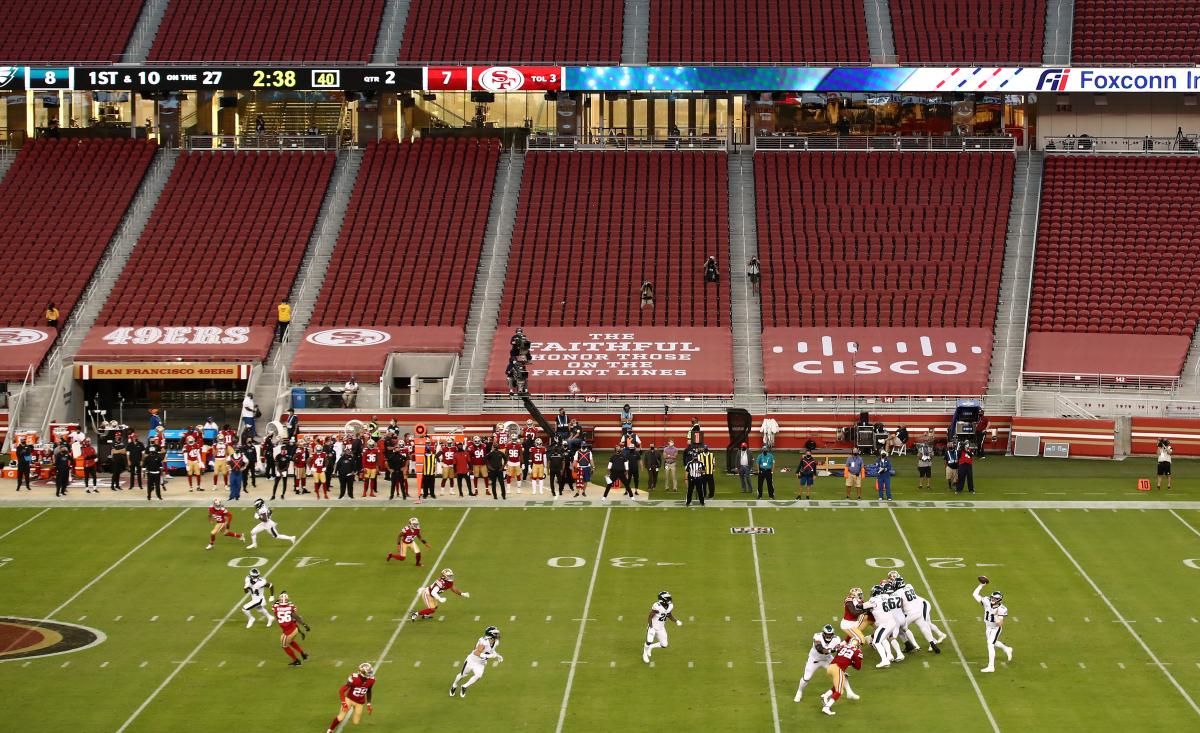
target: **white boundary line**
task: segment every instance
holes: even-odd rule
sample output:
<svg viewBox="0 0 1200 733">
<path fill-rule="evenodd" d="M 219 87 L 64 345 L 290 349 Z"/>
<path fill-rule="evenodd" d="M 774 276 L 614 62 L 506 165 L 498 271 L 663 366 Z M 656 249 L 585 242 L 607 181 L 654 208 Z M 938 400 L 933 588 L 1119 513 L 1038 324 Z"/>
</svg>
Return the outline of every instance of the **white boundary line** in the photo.
<svg viewBox="0 0 1200 733">
<path fill-rule="evenodd" d="M 177 663 L 175 668 L 139 706 L 120 727 L 116 733 L 122 733 L 132 724 L 157 696 L 194 658 L 200 651 L 217 633 L 237 610 L 241 608 L 244 600 L 238 599 L 223 618 L 214 625 L 212 629 L 183 660 Z M 306 529 L 296 540 L 271 566 L 264 574 L 269 577 L 321 521 L 331 509 L 327 507 Z"/>
<path fill-rule="evenodd" d="M 780 733 L 780 723 L 773 670 L 773 663 L 769 639 L 760 564 L 757 549 L 756 535 L 751 534 L 751 539 L 760 615 L 770 696 L 775 733 Z M 747 508 L 749 526 L 756 526 L 753 517 L 753 509 Z"/>
<path fill-rule="evenodd" d="M 420 598 L 420 594 L 415 594 L 408 608 L 403 614 L 399 623 L 376 660 L 374 665 L 377 672 L 390 652 L 403 628 L 408 623 L 408 619 Z M 440 572 L 439 568 L 449 549 L 469 515 L 469 507 L 461 516 L 458 522 L 444 544 L 441 551 L 430 567 L 423 585 L 428 586 L 431 582 L 434 574 Z"/>
<path fill-rule="evenodd" d="M 36 514 L 15 527 L 9 530 L 2 535 L 0 535 L 0 540 L 2 540 L 29 524 L 50 510 L 50 507 L 46 507 Z"/>
<path fill-rule="evenodd" d="M 942 612 L 933 589 L 927 578 L 907 536 L 899 522 L 894 511 L 888 511 L 893 522 L 925 589 L 928 594 L 929 600 L 954 648 L 963 669 L 966 673 L 975 692 L 983 710 L 994 733 L 1000 733 L 1000 728 L 993 714 L 952 630 L 946 614 Z"/>
<path fill-rule="evenodd" d="M 580 626 L 574 649 L 559 715 L 555 731 L 561 733 L 565 722 L 569 699 L 580 654 L 592 598 L 611 516 L 611 510 L 607 508 L 598 545 L 580 622 Z"/>
<path fill-rule="evenodd" d="M 1140 636 L 1136 633 L 1130 624 L 1066 548 L 1057 537 L 1033 510 L 1029 510 L 1030 514 L 1052 540 L 1109 609 L 1115 617 L 1138 643 L 1146 654 L 1150 657 L 1154 665 L 1158 667 L 1187 702 L 1195 713 L 1200 717 L 1200 708 L 1197 704 Z"/>
<path fill-rule="evenodd" d="M 1172 508 L 1169 512 L 1174 516 L 1186 527 L 1199 537 L 1200 537 L 1200 530 L 1198 530 L 1191 524 L 1180 515 Z"/>
</svg>

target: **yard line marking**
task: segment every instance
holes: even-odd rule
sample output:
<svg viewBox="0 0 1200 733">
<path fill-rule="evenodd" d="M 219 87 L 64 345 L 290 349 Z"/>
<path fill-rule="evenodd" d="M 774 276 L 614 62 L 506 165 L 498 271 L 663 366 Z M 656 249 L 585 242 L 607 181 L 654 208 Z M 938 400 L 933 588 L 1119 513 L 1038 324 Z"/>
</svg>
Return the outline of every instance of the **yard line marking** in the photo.
<svg viewBox="0 0 1200 733">
<path fill-rule="evenodd" d="M 81 615 L 78 620 L 78 621 L 82 622 L 82 621 L 86 620 L 87 616 L 86 613 L 85 615 Z M 1195 621 L 1195 619 L 1192 620 Z"/>
<path fill-rule="evenodd" d="M 422 585 L 426 587 L 431 583 L 437 568 L 442 566 L 442 562 L 454 540 L 465 522 L 471 510 L 467 508 L 463 513 L 455 527 L 443 546 L 439 555 L 432 565 Z M 376 669 L 380 667 L 390 652 L 403 628 L 405 627 L 419 600 L 420 595 L 415 595 L 407 610 L 378 657 L 375 664 Z"/>
<path fill-rule="evenodd" d="M 1110 600 L 1048 527 L 1034 511 L 1030 509 L 1030 514 L 1068 559 L 1106 605 L 1115 617 L 1121 623 L 1149 657 L 1162 671 L 1167 678 L 1188 703 L 1195 713 L 1200 717 L 1200 707 L 1174 677 L 1140 636 L 1136 633 Z"/>
<path fill-rule="evenodd" d="M 768 681 L 774 728 L 775 733 L 780 733 L 781 729 L 775 687 L 771 649 L 769 639 L 761 572 L 759 559 L 757 551 L 757 536 L 752 534 L 751 539 L 760 616 Z M 752 508 L 747 507 L 749 526 L 755 526 Z"/>
<path fill-rule="evenodd" d="M 241 608 L 243 601 L 239 598 L 231 607 L 224 617 L 214 624 L 213 628 L 193 649 L 184 660 L 171 671 L 158 686 L 139 706 L 121 726 L 115 733 L 122 733 L 130 726 L 161 692 L 196 656 L 205 645 L 211 640 L 234 613 Z M 328 506 L 281 555 L 277 561 L 264 573 L 269 577 L 288 557 L 292 552 L 322 520 L 332 510 Z M 265 663 L 264 659 L 258 666 L 262 667 Z"/>
<path fill-rule="evenodd" d="M 4 533 L 3 535 L 0 535 L 0 540 L 2 540 L 29 524 L 50 510 L 50 507 L 46 507 L 39 512 L 20 524 Z"/>
<path fill-rule="evenodd" d="M 1182 524 L 1199 537 L 1200 537 L 1200 530 L 1198 530 L 1188 522 L 1172 508 L 1169 512 L 1178 519 Z M 1 536 L 0 539 L 4 539 Z"/>
<path fill-rule="evenodd" d="M 604 521 L 597 548 L 583 610 L 574 650 L 555 731 L 561 733 L 563 729 L 576 667 L 580 654 L 595 585 L 611 516 L 611 508 L 606 508 Z"/>
<path fill-rule="evenodd" d="M 889 509 L 889 514 L 928 594 L 934 611 L 942 620 L 945 625 L 945 633 L 949 638 L 959 658 L 962 668 L 966 673 L 994 733 L 1000 733 L 1000 729 L 976 679 L 946 618 L 942 612 L 932 587 L 925 574 L 923 565 L 918 561 L 916 554 L 894 511 Z"/>
</svg>

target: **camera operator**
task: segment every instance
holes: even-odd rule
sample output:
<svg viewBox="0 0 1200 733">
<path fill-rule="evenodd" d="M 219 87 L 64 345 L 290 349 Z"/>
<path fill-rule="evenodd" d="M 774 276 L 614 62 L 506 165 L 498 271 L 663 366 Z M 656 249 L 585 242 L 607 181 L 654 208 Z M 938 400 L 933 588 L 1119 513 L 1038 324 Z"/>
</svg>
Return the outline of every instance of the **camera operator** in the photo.
<svg viewBox="0 0 1200 733">
<path fill-rule="evenodd" d="M 1165 438 L 1160 438 L 1157 443 L 1157 482 L 1156 489 L 1161 491 L 1163 478 L 1165 475 L 1167 482 L 1167 490 L 1170 490 L 1172 485 L 1172 458 L 1173 450 L 1169 440 Z"/>
</svg>

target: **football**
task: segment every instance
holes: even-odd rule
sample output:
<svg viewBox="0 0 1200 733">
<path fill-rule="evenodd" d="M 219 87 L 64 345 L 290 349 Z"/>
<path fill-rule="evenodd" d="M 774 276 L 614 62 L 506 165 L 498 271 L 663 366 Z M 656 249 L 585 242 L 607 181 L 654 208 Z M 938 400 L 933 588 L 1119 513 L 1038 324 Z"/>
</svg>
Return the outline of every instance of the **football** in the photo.
<svg viewBox="0 0 1200 733">
<path fill-rule="evenodd" d="M 987 576 L 981 575 L 977 578 L 981 584 L 985 584 L 989 583 L 989 580 Z"/>
</svg>

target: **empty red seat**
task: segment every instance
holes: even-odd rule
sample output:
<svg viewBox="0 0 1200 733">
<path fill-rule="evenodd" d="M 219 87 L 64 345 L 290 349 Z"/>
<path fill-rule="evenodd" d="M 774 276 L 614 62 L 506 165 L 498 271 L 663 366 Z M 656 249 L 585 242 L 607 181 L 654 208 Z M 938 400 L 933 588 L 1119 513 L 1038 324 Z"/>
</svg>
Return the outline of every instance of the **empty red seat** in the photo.
<svg viewBox="0 0 1200 733">
<path fill-rule="evenodd" d="M 1167 64 L 1190 65 L 1200 64 L 1200 4 L 1181 0 L 1075 0 L 1072 53 L 1075 63 L 1114 64 Z"/>
<path fill-rule="evenodd" d="M 107 0 L 102 3 L 86 0 L 21 0 L 3 3 L 3 30 L 0 34 L 0 58 L 13 62 L 61 61 L 90 61 L 115 62 L 120 60 L 138 19 L 144 0 Z"/>
<path fill-rule="evenodd" d="M 1043 57 L 1046 13 L 1045 0 L 976 0 L 970 3 L 959 0 L 890 0 L 890 13 L 899 61 L 959 65 L 1010 64 L 1041 64 Z"/>
</svg>

